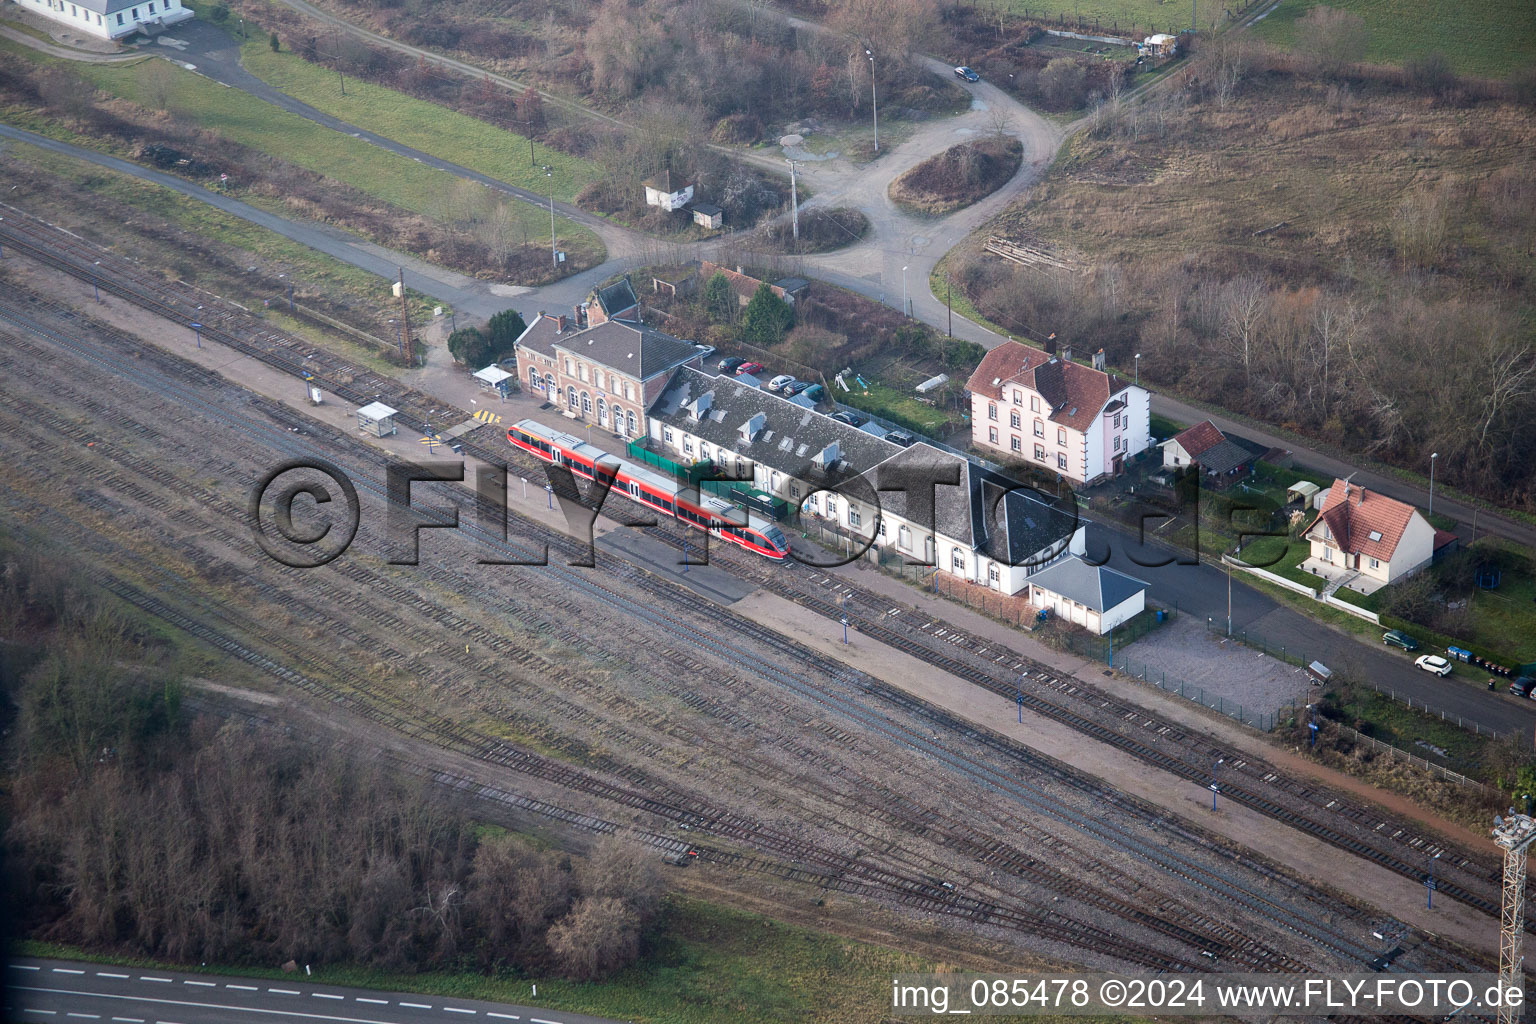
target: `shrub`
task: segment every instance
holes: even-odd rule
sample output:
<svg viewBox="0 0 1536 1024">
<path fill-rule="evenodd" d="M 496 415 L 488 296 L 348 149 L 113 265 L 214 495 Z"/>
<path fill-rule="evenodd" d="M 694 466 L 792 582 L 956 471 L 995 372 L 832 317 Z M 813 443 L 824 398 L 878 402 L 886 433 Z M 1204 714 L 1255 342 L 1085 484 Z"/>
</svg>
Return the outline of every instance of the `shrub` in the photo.
<svg viewBox="0 0 1536 1024">
<path fill-rule="evenodd" d="M 209 19 L 215 23 L 222 24 L 228 20 L 230 13 L 229 7 L 223 3 L 216 3 L 209 8 L 208 13 Z"/>
<path fill-rule="evenodd" d="M 711 135 L 713 141 L 723 144 L 736 144 L 749 145 L 759 140 L 763 133 L 762 122 L 756 117 L 747 113 L 736 113 L 720 119 L 716 124 Z"/>
<path fill-rule="evenodd" d="M 279 52 L 280 48 L 280 41 L 277 33 L 274 29 L 269 36 L 269 45 L 272 52 Z"/>
<path fill-rule="evenodd" d="M 467 367 L 476 369 L 484 367 L 494 360 L 494 354 L 489 339 L 478 328 L 466 327 L 453 332 L 449 337 L 447 344 L 448 349 L 455 361 Z"/>
</svg>

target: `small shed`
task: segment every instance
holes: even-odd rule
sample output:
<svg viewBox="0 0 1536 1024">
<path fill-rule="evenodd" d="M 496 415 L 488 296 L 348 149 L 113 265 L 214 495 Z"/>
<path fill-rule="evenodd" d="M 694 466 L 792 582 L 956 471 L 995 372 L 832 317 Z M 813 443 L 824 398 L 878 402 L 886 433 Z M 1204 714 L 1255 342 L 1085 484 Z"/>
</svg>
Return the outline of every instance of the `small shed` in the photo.
<svg viewBox="0 0 1536 1024">
<path fill-rule="evenodd" d="M 1311 481 L 1301 480 L 1288 487 L 1286 492 L 1288 501 L 1299 502 L 1303 508 L 1309 507 L 1320 490 L 1319 486 Z"/>
<path fill-rule="evenodd" d="M 492 365 L 474 373 L 473 376 L 484 388 L 496 391 L 500 396 L 505 397 L 509 389 L 508 382 L 514 375 L 496 365 Z"/>
<path fill-rule="evenodd" d="M 359 409 L 357 413 L 358 419 L 358 428 L 360 432 L 379 437 L 383 437 L 395 434 L 397 430 L 394 418 L 398 411 L 378 401 L 376 401 Z"/>
<path fill-rule="evenodd" d="M 1177 37 L 1170 34 L 1160 33 L 1145 37 L 1139 49 L 1145 53 L 1154 56 L 1173 56 L 1177 51 Z"/>
<path fill-rule="evenodd" d="M 695 224 L 710 230 L 719 229 L 723 223 L 723 210 L 716 205 L 704 203 L 694 203 L 691 207 L 692 218 Z"/>
</svg>

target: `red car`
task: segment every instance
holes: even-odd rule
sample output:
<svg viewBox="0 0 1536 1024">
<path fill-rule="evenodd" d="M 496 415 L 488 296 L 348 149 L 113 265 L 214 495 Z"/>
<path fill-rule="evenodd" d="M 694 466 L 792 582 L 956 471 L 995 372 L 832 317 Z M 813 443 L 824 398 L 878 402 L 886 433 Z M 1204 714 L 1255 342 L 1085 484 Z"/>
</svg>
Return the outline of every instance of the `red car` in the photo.
<svg viewBox="0 0 1536 1024">
<path fill-rule="evenodd" d="M 756 375 L 761 373 L 765 368 L 762 364 L 754 362 L 746 362 L 737 367 L 735 371 L 736 375 Z"/>
</svg>

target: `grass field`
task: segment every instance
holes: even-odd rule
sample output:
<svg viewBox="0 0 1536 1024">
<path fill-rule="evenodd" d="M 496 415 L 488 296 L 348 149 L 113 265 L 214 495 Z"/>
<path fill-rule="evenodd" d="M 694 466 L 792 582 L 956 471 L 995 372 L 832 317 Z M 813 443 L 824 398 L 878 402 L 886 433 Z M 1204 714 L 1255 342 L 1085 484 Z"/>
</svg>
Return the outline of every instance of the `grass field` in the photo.
<svg viewBox="0 0 1536 1024">
<path fill-rule="evenodd" d="M 433 103 L 417 99 L 397 91 L 352 78 L 346 80 L 346 94 L 342 96 L 337 75 L 286 51 L 273 53 L 264 37 L 254 36 L 242 47 L 242 63 L 247 70 L 281 91 L 317 109 L 388 138 L 514 185 L 548 196 L 551 182 L 542 168 L 552 168 L 555 199 L 568 202 L 598 174 L 591 163 L 534 143 L 535 165 L 530 166 L 530 139 Z"/>
<path fill-rule="evenodd" d="M 102 90 L 149 107 L 150 83 L 161 67 L 175 67 L 175 103 L 178 113 L 200 126 L 230 140 L 278 156 L 294 164 L 352 186 L 402 208 L 436 218 L 455 184 L 463 179 L 319 125 L 189 71 L 149 58 L 127 66 L 77 65 L 72 68 Z M 588 247 L 601 253 L 601 243 L 592 232 L 560 217 L 555 228 L 568 249 Z M 508 204 L 534 240 L 547 237 L 548 217 L 529 204 L 514 202 Z M 8 40 L 0 40 L 0 51 L 46 65 L 56 62 Z"/>
<path fill-rule="evenodd" d="M 1454 4 L 1436 0 L 1329 0 L 1328 6 L 1360 14 L 1371 32 L 1367 60 L 1382 63 L 1400 63 L 1407 59 L 1437 51 L 1443 53 L 1459 73 L 1498 78 L 1536 63 L 1536 5 L 1527 0 L 1477 0 Z M 1257 37 L 1288 47 L 1296 42 L 1296 23 L 1318 0 L 1282 0 L 1279 7 L 1252 28 Z"/>
<path fill-rule="evenodd" d="M 1124 33 L 1177 32 L 1188 29 L 1194 16 L 1200 29 L 1211 30 L 1219 23 L 1225 6 L 1210 0 L 1149 0 L 1007 0 L 1008 8 L 1018 16 L 1052 23 L 1060 21 L 1085 23 L 1090 30 L 1096 21 L 1102 31 Z"/>
</svg>

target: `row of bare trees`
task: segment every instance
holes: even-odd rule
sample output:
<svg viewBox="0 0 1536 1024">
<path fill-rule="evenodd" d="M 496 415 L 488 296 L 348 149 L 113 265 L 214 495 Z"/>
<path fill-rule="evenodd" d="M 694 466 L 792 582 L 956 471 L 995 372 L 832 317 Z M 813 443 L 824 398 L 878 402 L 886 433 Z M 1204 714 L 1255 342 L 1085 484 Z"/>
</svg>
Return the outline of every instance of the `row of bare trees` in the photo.
<svg viewBox="0 0 1536 1024">
<path fill-rule="evenodd" d="M 482 836 L 468 806 L 368 759 L 258 729 L 183 713 L 181 675 L 175 663 L 153 653 L 133 626 L 72 586 L 72 568 L 3 544 L 0 596 L 4 598 L 0 666 L 7 707 L 18 709 L 7 738 L 5 913 L 34 937 L 138 956 L 261 964 L 346 962 L 409 970 L 440 966 L 510 967 L 589 980 L 634 962 L 665 892 L 655 858 L 618 839 L 606 840 L 583 860 L 535 848 L 513 835 Z"/>
</svg>

